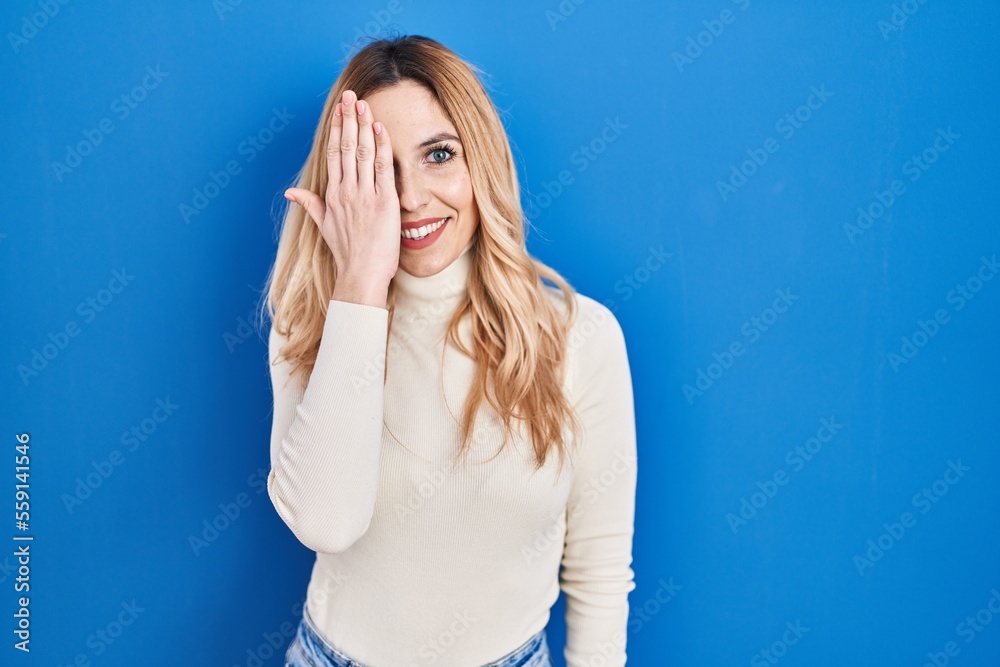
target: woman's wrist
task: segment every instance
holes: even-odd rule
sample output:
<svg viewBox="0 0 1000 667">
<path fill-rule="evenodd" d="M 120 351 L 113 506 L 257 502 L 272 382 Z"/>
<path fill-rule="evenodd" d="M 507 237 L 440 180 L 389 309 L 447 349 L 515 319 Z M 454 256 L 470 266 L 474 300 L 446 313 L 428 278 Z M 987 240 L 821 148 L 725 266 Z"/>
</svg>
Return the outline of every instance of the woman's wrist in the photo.
<svg viewBox="0 0 1000 667">
<path fill-rule="evenodd" d="M 381 308 L 387 308 L 388 285 L 373 284 L 369 281 L 345 279 L 343 277 L 337 280 L 332 296 L 333 300 L 374 306 Z"/>
</svg>

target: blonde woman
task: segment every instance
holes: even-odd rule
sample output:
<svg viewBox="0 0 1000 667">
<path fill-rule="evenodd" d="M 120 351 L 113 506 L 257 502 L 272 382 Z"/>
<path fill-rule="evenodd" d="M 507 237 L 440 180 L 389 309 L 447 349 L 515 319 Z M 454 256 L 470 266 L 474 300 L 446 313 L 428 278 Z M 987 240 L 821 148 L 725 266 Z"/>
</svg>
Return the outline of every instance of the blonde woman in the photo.
<svg viewBox="0 0 1000 667">
<path fill-rule="evenodd" d="M 286 665 L 358 667 L 534 667 L 552 665 L 544 630 L 560 589 L 566 594 L 566 660 L 569 667 L 624 666 L 629 592 L 634 589 L 631 553 L 637 464 L 632 386 L 623 332 L 608 307 L 576 292 L 558 273 L 527 254 L 515 162 L 500 118 L 478 77 L 480 71 L 431 38 L 408 36 L 371 42 L 351 59 L 328 95 L 308 158 L 293 188 L 267 290 L 270 368 L 274 400 L 268 490 L 273 506 L 297 539 L 316 553 L 301 623 L 287 654 Z"/>
</svg>

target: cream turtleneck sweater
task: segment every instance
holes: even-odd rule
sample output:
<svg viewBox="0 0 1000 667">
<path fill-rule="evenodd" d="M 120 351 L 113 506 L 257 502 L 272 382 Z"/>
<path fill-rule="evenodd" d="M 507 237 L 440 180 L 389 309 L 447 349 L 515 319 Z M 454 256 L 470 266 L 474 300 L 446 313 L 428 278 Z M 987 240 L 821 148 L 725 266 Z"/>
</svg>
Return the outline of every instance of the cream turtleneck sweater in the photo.
<svg viewBox="0 0 1000 667">
<path fill-rule="evenodd" d="M 469 459 L 451 468 L 460 442 L 459 421 L 473 375 L 474 363 L 444 339 L 449 318 L 464 296 L 475 253 L 471 242 L 453 263 L 434 276 L 419 278 L 399 269 L 395 275 L 396 301 L 391 334 L 387 308 L 330 300 L 315 368 L 306 388 L 300 376 L 290 383 L 290 364 L 285 360 L 271 368 L 274 408 L 267 492 L 279 515 L 303 545 L 317 552 L 307 592 L 307 612 L 329 643 L 369 667 L 479 667 L 502 657 L 546 626 L 561 587 L 566 596 L 566 659 L 568 667 L 624 666 L 629 593 L 634 587 L 631 553 L 637 461 L 631 374 L 622 330 L 609 308 L 577 292 L 580 311 L 570 338 L 567 386 L 584 428 L 580 448 L 557 479 L 558 453 L 551 450 L 545 466 L 535 472 L 533 454 L 521 428 L 492 462 L 503 439 L 502 424 L 486 403 L 478 415 Z M 274 361 L 286 340 L 271 328 L 269 358 Z M 557 305 L 564 308 L 560 291 L 546 288 Z M 471 341 L 468 317 L 461 330 L 463 341 Z"/>
</svg>

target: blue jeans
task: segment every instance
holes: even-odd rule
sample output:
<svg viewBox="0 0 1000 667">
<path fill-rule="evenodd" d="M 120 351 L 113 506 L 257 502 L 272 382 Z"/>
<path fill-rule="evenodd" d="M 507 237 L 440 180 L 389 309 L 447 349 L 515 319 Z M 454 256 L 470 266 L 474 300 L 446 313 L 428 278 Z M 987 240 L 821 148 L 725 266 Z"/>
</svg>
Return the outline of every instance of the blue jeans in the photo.
<svg viewBox="0 0 1000 667">
<path fill-rule="evenodd" d="M 327 643 L 316 630 L 305 609 L 296 634 L 287 650 L 285 660 L 285 667 L 368 667 L 362 663 L 351 658 Z M 523 644 L 498 660 L 481 667 L 552 667 L 553 665 L 547 643 L 546 632 L 544 628 Z"/>
</svg>

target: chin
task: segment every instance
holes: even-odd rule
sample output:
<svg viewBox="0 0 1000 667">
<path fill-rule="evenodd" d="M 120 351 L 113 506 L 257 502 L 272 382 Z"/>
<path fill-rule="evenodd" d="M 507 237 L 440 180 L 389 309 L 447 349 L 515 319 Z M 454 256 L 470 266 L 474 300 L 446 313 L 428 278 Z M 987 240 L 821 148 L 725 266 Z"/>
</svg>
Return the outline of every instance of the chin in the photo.
<svg viewBox="0 0 1000 667">
<path fill-rule="evenodd" d="M 416 258 L 411 257 L 404 261 L 402 257 L 399 266 L 408 273 L 416 277 L 427 277 L 436 274 L 445 268 L 446 264 L 440 259 L 440 255 L 435 254 Z"/>
</svg>

